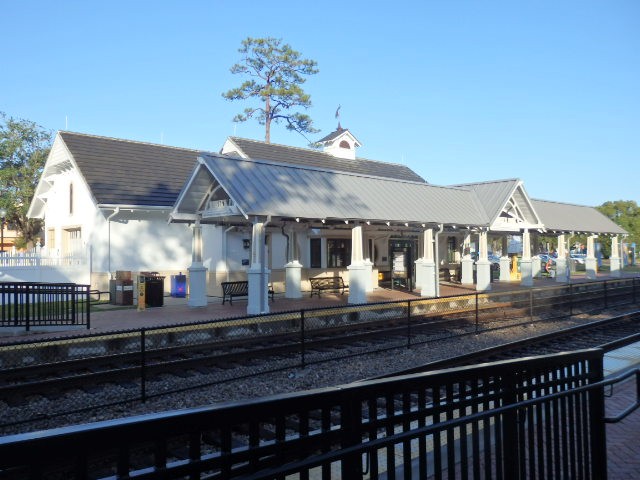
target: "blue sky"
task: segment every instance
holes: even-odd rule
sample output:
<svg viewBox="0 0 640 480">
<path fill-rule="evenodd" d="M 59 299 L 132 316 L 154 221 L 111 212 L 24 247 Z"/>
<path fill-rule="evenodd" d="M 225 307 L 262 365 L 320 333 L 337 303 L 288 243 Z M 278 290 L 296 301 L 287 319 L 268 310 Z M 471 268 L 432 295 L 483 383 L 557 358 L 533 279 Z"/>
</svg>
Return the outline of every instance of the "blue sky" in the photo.
<svg viewBox="0 0 640 480">
<path fill-rule="evenodd" d="M 240 84 L 241 78 L 228 72 L 244 37 L 277 36 L 307 57 L 317 61 L 320 72 L 304 84 L 314 103 L 309 111 L 322 137 L 336 128 L 335 109 L 341 104 L 341 122 L 363 143 L 358 156 L 408 165 L 431 183 L 442 185 L 520 177 L 530 197 L 596 206 L 608 200 L 640 200 L 640 1 L 527 1 L 355 1 L 351 2 L 219 1 L 2 1 L 3 72 L 0 76 L 0 110 L 11 116 L 32 120 L 50 130 L 60 129 L 200 149 L 218 151 L 229 134 L 263 140 L 263 128 L 255 122 L 235 124 L 231 118 L 245 107 L 242 103 L 223 100 L 221 93 Z M 271 142 L 304 147 L 308 142 L 300 135 L 275 126 Z"/>
</svg>

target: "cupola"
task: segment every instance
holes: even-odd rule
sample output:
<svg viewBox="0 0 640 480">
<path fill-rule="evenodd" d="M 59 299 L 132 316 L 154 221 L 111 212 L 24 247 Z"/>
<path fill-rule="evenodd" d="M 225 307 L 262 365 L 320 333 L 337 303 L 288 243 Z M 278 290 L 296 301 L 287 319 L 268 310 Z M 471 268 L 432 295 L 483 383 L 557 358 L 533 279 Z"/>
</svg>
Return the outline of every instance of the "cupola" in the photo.
<svg viewBox="0 0 640 480">
<path fill-rule="evenodd" d="M 361 143 L 350 133 L 348 129 L 342 128 L 338 123 L 338 128 L 333 132 L 318 141 L 317 143 L 323 146 L 323 151 L 330 154 L 335 157 L 349 159 L 356 159 L 356 148 L 361 146 Z"/>
</svg>

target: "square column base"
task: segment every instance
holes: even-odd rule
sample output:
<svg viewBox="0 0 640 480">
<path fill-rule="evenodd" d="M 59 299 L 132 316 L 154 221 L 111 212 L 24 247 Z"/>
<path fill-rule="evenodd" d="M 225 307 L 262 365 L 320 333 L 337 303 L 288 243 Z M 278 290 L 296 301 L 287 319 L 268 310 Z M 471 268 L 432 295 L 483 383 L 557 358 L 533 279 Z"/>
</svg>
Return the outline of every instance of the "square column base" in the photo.
<svg viewBox="0 0 640 480">
<path fill-rule="evenodd" d="M 500 275 L 499 282 L 510 282 L 511 280 L 510 267 L 511 269 L 511 262 L 508 256 L 504 256 L 500 258 Z"/>
<path fill-rule="evenodd" d="M 586 278 L 590 280 L 594 280 L 597 279 L 597 259 L 588 257 L 585 259 L 586 277 Z"/>
<path fill-rule="evenodd" d="M 469 257 L 464 257 L 461 261 L 461 284 L 474 284 L 473 277 L 473 260 Z"/>
<path fill-rule="evenodd" d="M 568 267 L 566 258 L 562 258 L 558 257 L 556 260 L 556 274 L 555 278 L 556 282 L 563 283 L 569 281 L 570 277 L 570 271 Z"/>
<path fill-rule="evenodd" d="M 613 277 L 620 277 L 622 272 L 621 271 L 621 258 L 619 257 L 610 257 L 610 275 Z"/>
<path fill-rule="evenodd" d="M 248 271 L 248 297 L 247 314 L 252 315 L 256 315 L 269 313 L 268 297 L 268 281 L 270 271 L 265 269 L 264 271 L 257 269 Z"/>
<path fill-rule="evenodd" d="M 295 260 L 285 265 L 285 298 L 298 299 L 302 297 L 301 288 L 301 276 L 302 264 Z"/>
<path fill-rule="evenodd" d="M 371 276 L 371 270 L 365 264 L 360 264 L 356 265 L 350 265 L 346 267 L 349 272 L 349 289 L 348 304 L 361 304 L 366 303 L 367 299 L 366 295 L 367 281 L 367 276 Z"/>
<path fill-rule="evenodd" d="M 536 255 L 532 257 L 531 262 L 532 260 L 532 278 L 536 278 L 540 277 L 541 273 L 541 262 L 540 257 Z"/>
<path fill-rule="evenodd" d="M 476 263 L 477 275 L 476 290 L 481 291 L 486 291 L 491 290 L 491 263 L 486 260 L 478 260 Z"/>
<path fill-rule="evenodd" d="M 533 286 L 532 265 L 532 259 L 522 259 L 520 263 L 521 277 L 521 286 Z"/>
<path fill-rule="evenodd" d="M 419 263 L 416 262 L 416 266 L 417 270 L 416 273 L 421 272 L 422 283 L 421 287 L 421 297 L 433 298 L 437 297 L 436 270 L 435 262 L 425 260 Z"/>
<path fill-rule="evenodd" d="M 206 292 L 207 294 L 207 268 L 201 265 L 195 264 L 188 268 L 189 276 L 189 297 L 187 303 L 189 307 L 205 307 L 207 304 Z"/>
</svg>

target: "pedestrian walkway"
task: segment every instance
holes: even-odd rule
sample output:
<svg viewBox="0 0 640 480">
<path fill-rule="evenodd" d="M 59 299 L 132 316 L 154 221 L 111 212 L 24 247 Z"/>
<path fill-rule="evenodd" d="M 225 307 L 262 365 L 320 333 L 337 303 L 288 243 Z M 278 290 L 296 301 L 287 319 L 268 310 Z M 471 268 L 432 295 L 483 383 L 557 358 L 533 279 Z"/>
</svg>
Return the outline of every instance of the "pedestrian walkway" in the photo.
<svg viewBox="0 0 640 480">
<path fill-rule="evenodd" d="M 640 410 L 637 410 L 618 423 L 606 425 L 608 480 L 636 480 L 640 478 Z M 606 388 L 606 393 L 612 395 L 605 398 L 606 415 L 610 417 L 618 414 L 637 401 L 637 386 L 635 376 L 622 383 L 615 385 L 610 389 Z"/>
</svg>

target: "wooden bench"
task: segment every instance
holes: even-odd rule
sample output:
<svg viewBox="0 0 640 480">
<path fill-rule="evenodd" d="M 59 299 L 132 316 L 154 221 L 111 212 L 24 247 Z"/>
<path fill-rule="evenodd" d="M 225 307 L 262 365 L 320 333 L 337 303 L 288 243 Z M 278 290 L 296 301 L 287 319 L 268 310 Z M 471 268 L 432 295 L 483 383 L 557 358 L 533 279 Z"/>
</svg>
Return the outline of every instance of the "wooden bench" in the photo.
<svg viewBox="0 0 640 480">
<path fill-rule="evenodd" d="M 344 284 L 342 277 L 336 276 L 338 277 L 327 277 L 313 278 L 309 279 L 311 287 L 311 297 L 315 294 L 317 294 L 319 298 L 321 291 L 326 290 L 341 290 L 341 295 L 344 294 L 345 289 L 349 286 Z"/>
<path fill-rule="evenodd" d="M 223 292 L 223 300 L 222 304 L 224 305 L 227 299 L 228 299 L 231 305 L 233 297 L 248 297 L 248 281 L 235 281 L 233 282 L 222 282 L 221 284 Z M 274 301 L 274 292 L 273 288 L 269 285 L 268 294 L 271 298 L 271 301 Z"/>
</svg>

